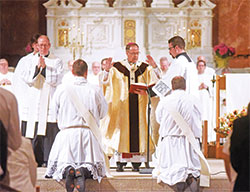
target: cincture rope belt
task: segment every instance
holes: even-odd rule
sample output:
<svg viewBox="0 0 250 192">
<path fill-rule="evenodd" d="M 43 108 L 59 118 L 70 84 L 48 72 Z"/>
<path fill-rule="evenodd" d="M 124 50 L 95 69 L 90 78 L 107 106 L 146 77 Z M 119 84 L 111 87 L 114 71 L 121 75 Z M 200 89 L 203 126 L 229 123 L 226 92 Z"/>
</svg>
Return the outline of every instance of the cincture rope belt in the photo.
<svg viewBox="0 0 250 192">
<path fill-rule="evenodd" d="M 106 172 L 107 177 L 112 177 L 109 167 L 109 160 L 106 155 L 103 148 L 102 139 L 98 126 L 95 119 L 91 113 L 87 110 L 83 103 L 80 102 L 79 98 L 72 87 L 68 86 L 67 87 L 66 89 L 71 101 L 72 102 L 74 106 L 87 123 L 89 125 L 89 129 L 91 130 L 98 142 L 103 152 L 105 160 L 105 166 L 107 173 Z"/>
</svg>

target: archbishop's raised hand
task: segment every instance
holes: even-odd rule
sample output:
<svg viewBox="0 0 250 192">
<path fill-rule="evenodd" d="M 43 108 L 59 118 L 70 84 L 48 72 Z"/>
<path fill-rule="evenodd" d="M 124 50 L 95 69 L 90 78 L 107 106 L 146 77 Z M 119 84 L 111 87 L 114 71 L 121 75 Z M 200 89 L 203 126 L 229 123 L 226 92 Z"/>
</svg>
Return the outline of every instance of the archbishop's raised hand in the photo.
<svg viewBox="0 0 250 192">
<path fill-rule="evenodd" d="M 109 72 L 109 71 L 113 66 L 114 63 L 112 63 L 112 59 L 113 58 L 109 57 L 106 62 L 104 66 L 104 70 L 108 72 Z"/>
<path fill-rule="evenodd" d="M 152 57 L 153 56 L 148 55 L 146 56 L 147 58 L 146 62 L 151 66 L 154 68 L 158 67 L 157 66 L 157 65 Z"/>
</svg>

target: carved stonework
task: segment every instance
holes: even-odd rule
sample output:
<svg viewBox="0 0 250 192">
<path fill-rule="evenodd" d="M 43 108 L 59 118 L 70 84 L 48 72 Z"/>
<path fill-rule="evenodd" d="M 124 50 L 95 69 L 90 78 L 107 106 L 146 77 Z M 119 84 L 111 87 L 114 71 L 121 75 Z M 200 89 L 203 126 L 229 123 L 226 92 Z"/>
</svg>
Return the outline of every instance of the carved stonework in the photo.
<svg viewBox="0 0 250 192">
<path fill-rule="evenodd" d="M 169 35 L 170 34 L 171 34 L 173 30 L 173 26 L 169 26 L 157 24 L 153 24 L 155 25 L 152 25 L 152 43 L 157 44 L 159 44 L 163 42 L 167 42 Z"/>
<path fill-rule="evenodd" d="M 65 0 L 60 0 L 61 5 L 58 5 L 58 0 L 50 0 L 43 5 L 47 8 L 47 33 L 52 43 L 52 47 L 58 56 L 61 56 L 63 60 L 67 61 L 70 55 L 68 47 L 73 44 L 72 37 L 75 37 L 75 42 L 81 44 L 81 53 L 76 52 L 76 57 L 82 55 L 87 62 L 91 62 L 94 60 L 100 60 L 105 57 L 113 57 L 114 61 L 119 57 L 125 56 L 124 47 L 128 42 L 136 42 L 140 47 L 141 56 L 144 60 L 146 54 L 152 54 L 157 61 L 162 56 L 166 56 L 171 59 L 168 49 L 168 40 L 175 35 L 180 35 L 186 40 L 189 55 L 195 60 L 198 55 L 203 55 L 212 63 L 212 10 L 215 5 L 208 0 L 184 0 L 175 7 L 172 0 L 156 0 L 152 1 L 152 7 L 145 8 L 145 0 L 116 0 L 112 7 L 107 7 L 107 0 L 87 0 L 85 8 L 76 0 L 68 0 L 67 4 Z M 73 24 L 75 28 L 72 28 Z"/>
<path fill-rule="evenodd" d="M 154 0 L 151 5 L 151 7 L 163 7 L 167 8 L 174 7 L 174 4 L 172 0 Z"/>
<path fill-rule="evenodd" d="M 83 5 L 75 0 L 49 0 L 49 1 L 43 4 L 46 8 L 79 8 Z"/>
<path fill-rule="evenodd" d="M 145 7 L 145 3 L 144 0 L 116 0 L 114 3 L 114 7 L 137 7 L 137 8 L 141 7 Z"/>
<path fill-rule="evenodd" d="M 108 7 L 108 4 L 106 0 L 88 0 L 85 6 L 88 7 Z"/>
<path fill-rule="evenodd" d="M 90 43 L 95 45 L 98 46 L 98 44 L 103 44 L 108 43 L 108 26 L 103 24 L 100 24 L 97 26 L 93 24 L 87 24 L 87 42 L 86 42 L 87 44 Z"/>
</svg>

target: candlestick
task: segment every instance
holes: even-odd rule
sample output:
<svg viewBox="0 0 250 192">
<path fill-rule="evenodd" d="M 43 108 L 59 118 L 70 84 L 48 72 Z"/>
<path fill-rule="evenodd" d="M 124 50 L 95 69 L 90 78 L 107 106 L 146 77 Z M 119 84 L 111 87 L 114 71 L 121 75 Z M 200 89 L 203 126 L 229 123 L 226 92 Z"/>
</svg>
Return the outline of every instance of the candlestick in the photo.
<svg viewBox="0 0 250 192">
<path fill-rule="evenodd" d="M 81 58 L 82 51 L 83 45 L 83 32 L 81 32 L 80 28 L 78 28 L 74 23 L 71 28 L 68 29 L 68 34 L 64 34 L 67 36 L 68 40 L 66 41 L 66 45 L 65 47 L 69 48 L 71 53 L 72 53 L 74 61 L 76 58 L 77 54 L 79 54 L 79 58 Z"/>
</svg>

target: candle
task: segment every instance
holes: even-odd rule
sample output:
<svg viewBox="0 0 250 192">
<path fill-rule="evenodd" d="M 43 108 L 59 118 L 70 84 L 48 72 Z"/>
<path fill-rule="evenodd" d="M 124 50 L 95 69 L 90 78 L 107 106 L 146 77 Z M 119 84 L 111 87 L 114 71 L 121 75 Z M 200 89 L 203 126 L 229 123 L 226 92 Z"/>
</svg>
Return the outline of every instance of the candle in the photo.
<svg viewBox="0 0 250 192">
<path fill-rule="evenodd" d="M 80 44 L 81 38 L 80 28 L 78 28 L 77 33 L 77 38 L 78 44 Z"/>
<path fill-rule="evenodd" d="M 192 33 L 191 38 L 191 42 L 193 46 L 195 42 L 194 41 L 194 35 Z"/>
<path fill-rule="evenodd" d="M 71 32 L 72 28 L 70 26 L 69 31 L 68 37 L 69 41 L 69 45 L 72 39 L 71 38 Z"/>
<path fill-rule="evenodd" d="M 66 35 L 66 29 L 64 32 L 63 38 L 64 36 L 64 46 L 68 45 L 67 44 Z"/>
<path fill-rule="evenodd" d="M 83 45 L 84 32 L 82 32 L 81 35 L 81 45 Z"/>
</svg>

